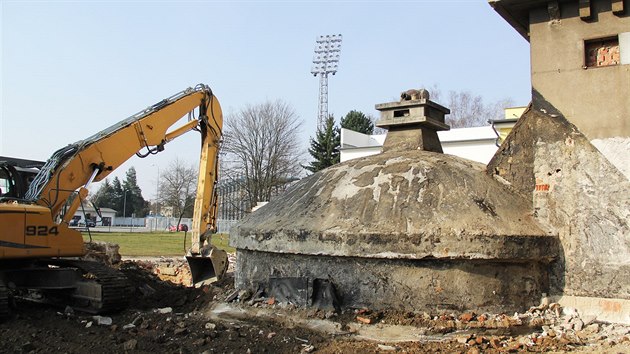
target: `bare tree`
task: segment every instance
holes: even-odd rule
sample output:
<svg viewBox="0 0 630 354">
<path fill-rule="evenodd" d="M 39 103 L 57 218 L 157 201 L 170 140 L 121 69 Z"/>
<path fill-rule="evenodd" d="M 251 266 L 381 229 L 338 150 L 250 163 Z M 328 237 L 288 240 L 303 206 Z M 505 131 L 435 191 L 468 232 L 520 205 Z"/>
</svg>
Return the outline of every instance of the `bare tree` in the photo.
<svg viewBox="0 0 630 354">
<path fill-rule="evenodd" d="M 379 120 L 380 118 L 372 115 L 368 115 L 368 117 L 374 124 L 374 129 L 372 134 L 375 135 L 387 134 L 387 129 L 381 128 L 382 127 L 377 127 L 376 124 Z"/>
<path fill-rule="evenodd" d="M 479 95 L 475 95 L 467 91 L 460 92 L 450 91 L 448 99 L 448 107 L 451 111 L 450 115 L 446 118 L 448 124 L 450 124 L 452 128 L 467 127 L 480 126 L 486 125 L 489 118 L 487 115 L 487 109 L 483 102 L 483 98 Z"/>
<path fill-rule="evenodd" d="M 224 149 L 226 153 L 222 170 L 224 174 L 231 173 L 239 177 L 251 208 L 258 202 L 269 201 L 274 193 L 301 172 L 302 153 L 300 148 L 299 133 L 301 122 L 294 110 L 290 105 L 280 100 L 254 105 L 249 105 L 237 112 L 226 117 L 224 129 Z"/>
<path fill-rule="evenodd" d="M 504 114 L 504 109 L 515 104 L 511 98 L 505 98 L 495 102 L 485 103 L 481 95 L 476 95 L 468 91 L 449 91 L 448 97 L 442 97 L 441 91 L 437 85 L 433 85 L 429 90 L 430 94 L 432 100 L 445 106 L 450 109 L 451 113 L 446 116 L 446 123 L 453 128 L 472 127 L 488 125 L 488 120 L 493 119 L 500 119 Z"/>
<path fill-rule="evenodd" d="M 192 165 L 187 165 L 179 159 L 176 159 L 170 163 L 168 168 L 161 176 L 161 180 L 159 181 L 160 203 L 167 207 L 171 207 L 173 211 L 173 216 L 178 218 L 177 227 L 179 231 L 179 225 L 183 216 L 192 217 L 196 194 L 197 180 L 197 169 Z"/>
</svg>

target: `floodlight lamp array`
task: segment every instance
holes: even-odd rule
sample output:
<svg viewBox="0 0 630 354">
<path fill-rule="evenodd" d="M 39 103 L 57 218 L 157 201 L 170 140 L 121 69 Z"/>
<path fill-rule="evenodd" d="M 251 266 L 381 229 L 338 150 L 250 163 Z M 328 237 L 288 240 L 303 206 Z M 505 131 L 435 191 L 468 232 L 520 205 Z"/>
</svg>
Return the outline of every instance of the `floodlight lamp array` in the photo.
<svg viewBox="0 0 630 354">
<path fill-rule="evenodd" d="M 326 75 L 330 73 L 335 74 L 338 68 L 338 64 L 340 59 L 340 54 L 342 39 L 342 34 L 336 35 L 321 35 L 317 37 L 313 60 L 313 65 L 311 71 L 311 73 L 315 76 L 322 74 Z"/>
</svg>

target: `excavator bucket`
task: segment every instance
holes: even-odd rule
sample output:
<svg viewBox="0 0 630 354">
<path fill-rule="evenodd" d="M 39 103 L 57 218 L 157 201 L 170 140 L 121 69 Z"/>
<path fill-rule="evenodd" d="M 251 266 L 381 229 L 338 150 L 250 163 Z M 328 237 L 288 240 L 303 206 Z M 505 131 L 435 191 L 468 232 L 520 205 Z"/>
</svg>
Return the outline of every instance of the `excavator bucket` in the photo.
<svg viewBox="0 0 630 354">
<path fill-rule="evenodd" d="M 203 255 L 190 255 L 186 256 L 191 272 L 192 282 L 195 287 L 199 287 L 221 280 L 225 274 L 228 264 L 227 253 L 224 251 L 213 247 L 206 253 L 205 251 Z"/>
</svg>

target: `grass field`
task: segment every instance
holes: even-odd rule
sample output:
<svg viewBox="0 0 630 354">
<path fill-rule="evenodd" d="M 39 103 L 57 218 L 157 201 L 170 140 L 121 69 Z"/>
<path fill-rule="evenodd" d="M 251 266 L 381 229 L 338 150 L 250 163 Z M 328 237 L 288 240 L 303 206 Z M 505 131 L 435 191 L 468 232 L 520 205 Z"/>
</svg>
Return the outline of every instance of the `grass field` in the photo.
<svg viewBox="0 0 630 354">
<path fill-rule="evenodd" d="M 102 241 L 119 244 L 120 248 L 119 252 L 123 256 L 184 256 L 191 244 L 190 233 L 185 234 L 184 232 L 170 233 L 166 232 L 162 233 L 157 232 L 147 233 L 106 233 L 92 232 L 92 240 L 97 241 Z M 235 252 L 234 248 L 228 246 L 228 234 L 215 234 L 212 240 L 213 245 L 228 252 Z M 83 235 L 84 241 L 89 241 L 89 235 L 84 232 Z"/>
</svg>

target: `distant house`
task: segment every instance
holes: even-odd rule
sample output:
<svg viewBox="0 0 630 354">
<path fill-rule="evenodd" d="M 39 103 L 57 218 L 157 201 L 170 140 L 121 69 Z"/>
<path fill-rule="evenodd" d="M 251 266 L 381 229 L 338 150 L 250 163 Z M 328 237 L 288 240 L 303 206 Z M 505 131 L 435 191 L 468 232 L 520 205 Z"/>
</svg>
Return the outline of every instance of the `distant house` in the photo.
<svg viewBox="0 0 630 354">
<path fill-rule="evenodd" d="M 162 206 L 161 211 L 162 216 L 167 217 L 173 217 L 173 212 L 174 208 L 171 206 Z"/>
<path fill-rule="evenodd" d="M 489 121 L 498 135 L 498 140 L 497 145 L 500 146 L 512 130 L 517 121 L 523 114 L 528 107 L 511 107 L 504 110 L 505 115 L 503 119 L 489 120 Z"/>
<path fill-rule="evenodd" d="M 108 208 L 98 208 L 101 214 L 100 218 L 97 212 L 92 205 L 85 205 L 84 209 L 80 207 L 75 213 L 69 226 L 81 226 L 86 225 L 87 221 L 92 221 L 98 226 L 112 226 L 115 218 L 116 210 Z"/>
</svg>

